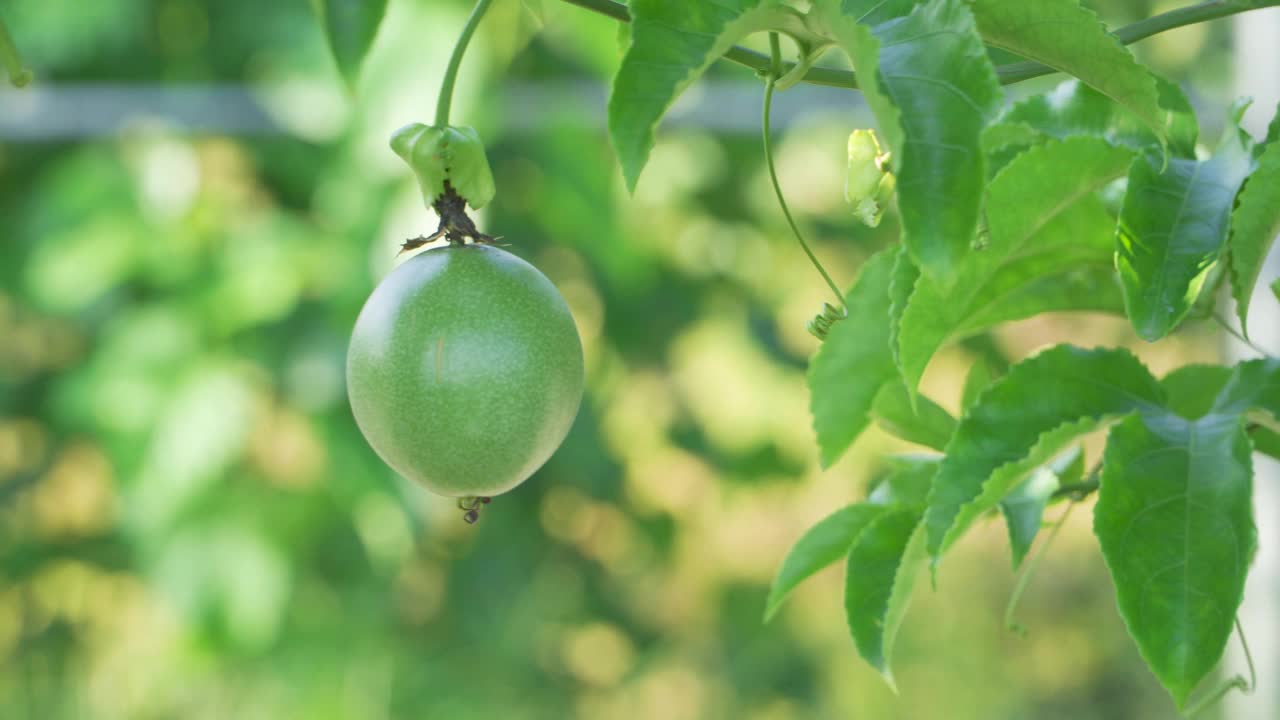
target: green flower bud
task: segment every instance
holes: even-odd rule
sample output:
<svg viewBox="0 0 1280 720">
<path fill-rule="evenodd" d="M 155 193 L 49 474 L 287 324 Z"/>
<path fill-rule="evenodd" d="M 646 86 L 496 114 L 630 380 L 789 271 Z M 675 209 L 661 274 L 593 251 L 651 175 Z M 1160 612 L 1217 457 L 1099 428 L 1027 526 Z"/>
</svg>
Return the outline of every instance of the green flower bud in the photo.
<svg viewBox="0 0 1280 720">
<path fill-rule="evenodd" d="M 483 144 L 475 130 L 469 127 L 431 127 L 416 122 L 402 128 L 393 134 L 390 145 L 394 152 L 407 162 L 418 178 L 426 205 L 430 207 L 444 194 L 446 183 L 474 209 L 479 209 L 492 200 L 495 194 L 495 185 Z"/>
<path fill-rule="evenodd" d="M 860 130 L 853 131 L 848 140 L 848 171 L 845 193 L 846 201 L 852 206 L 855 217 L 870 227 L 878 226 L 884 210 L 893 194 L 896 183 L 894 176 L 889 170 L 889 153 L 882 151 L 873 130 Z"/>
</svg>

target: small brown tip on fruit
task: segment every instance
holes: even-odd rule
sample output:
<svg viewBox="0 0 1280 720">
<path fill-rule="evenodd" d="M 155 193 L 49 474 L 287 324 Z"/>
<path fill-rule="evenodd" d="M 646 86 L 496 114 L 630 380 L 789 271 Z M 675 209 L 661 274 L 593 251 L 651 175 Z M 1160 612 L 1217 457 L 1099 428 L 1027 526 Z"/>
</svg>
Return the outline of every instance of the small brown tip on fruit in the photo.
<svg viewBox="0 0 1280 720">
<path fill-rule="evenodd" d="M 479 517 L 479 513 L 475 510 L 468 510 L 464 515 L 464 521 L 469 524 L 474 525 L 478 521 Z"/>
<path fill-rule="evenodd" d="M 483 504 L 488 504 L 492 501 L 492 497 L 481 497 L 480 500 Z"/>
</svg>

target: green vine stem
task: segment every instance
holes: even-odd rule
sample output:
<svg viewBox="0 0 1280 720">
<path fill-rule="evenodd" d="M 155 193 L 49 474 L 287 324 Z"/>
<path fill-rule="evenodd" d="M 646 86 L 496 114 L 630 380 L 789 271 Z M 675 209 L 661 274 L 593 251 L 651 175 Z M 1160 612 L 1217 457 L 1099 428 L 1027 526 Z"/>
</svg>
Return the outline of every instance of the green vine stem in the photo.
<svg viewBox="0 0 1280 720">
<path fill-rule="evenodd" d="M 1230 16 L 1251 10 L 1280 5 L 1280 0 L 1263 0 L 1246 7 L 1229 0 L 1211 0 L 1160 14 L 1117 29 L 1113 33 L 1120 42 L 1127 45 L 1173 29 Z M 1011 84 L 1058 72 L 1055 68 L 1034 62 L 1018 62 L 998 66 L 996 70 L 1001 84 Z M 858 88 L 855 73 L 827 68 L 812 68 L 799 80 L 806 83 L 847 88 Z M 563 0 L 570 4 L 590 10 L 622 22 L 630 22 L 630 16 L 627 6 L 614 0 Z M 724 54 L 724 58 L 760 72 L 773 70 L 771 58 L 761 53 L 734 45 Z M 795 63 L 787 63 L 782 68 L 783 74 L 795 67 Z"/>
<path fill-rule="evenodd" d="M 23 87 L 29 84 L 33 78 L 30 70 L 24 67 L 20 54 L 4 22 L 0 18 L 0 63 L 8 73 L 11 83 L 17 87 Z"/>
<path fill-rule="evenodd" d="M 459 68 L 468 45 L 478 25 L 491 4 L 493 0 L 478 0 L 461 33 L 456 43 L 449 61 L 442 83 L 438 100 L 435 121 L 437 127 L 448 126 L 453 93 Z"/>
<path fill-rule="evenodd" d="M 790 211 L 779 182 L 773 157 L 770 124 L 772 100 L 776 83 L 782 72 L 782 68 L 779 37 L 777 33 L 769 33 L 772 56 L 770 68 L 765 71 L 766 85 L 763 103 L 762 118 L 762 136 L 765 161 L 775 194 L 781 209 L 796 239 L 811 262 L 823 278 L 843 307 L 844 299 L 839 288 L 825 269 L 804 238 Z"/>
</svg>

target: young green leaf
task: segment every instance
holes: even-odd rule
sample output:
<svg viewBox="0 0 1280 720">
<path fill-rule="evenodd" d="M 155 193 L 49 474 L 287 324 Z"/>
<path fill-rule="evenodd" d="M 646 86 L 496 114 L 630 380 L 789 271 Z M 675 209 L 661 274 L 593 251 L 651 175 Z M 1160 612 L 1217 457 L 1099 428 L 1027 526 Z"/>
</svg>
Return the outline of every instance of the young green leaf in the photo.
<svg viewBox="0 0 1280 720">
<path fill-rule="evenodd" d="M 686 0 L 677 4 L 662 0 L 633 0 L 629 7 L 631 18 L 631 40 L 615 77 L 608 105 L 608 125 L 611 138 L 619 158 L 628 188 L 633 191 L 653 145 L 655 128 L 674 100 L 718 58 L 740 39 L 753 32 L 767 29 L 778 23 L 782 10 L 778 0 Z"/>
<path fill-rule="evenodd" d="M 1234 367 L 1230 377 L 1224 385 L 1215 400 L 1213 408 L 1215 412 L 1226 414 L 1243 414 L 1255 409 L 1269 414 L 1280 422 L 1280 359 L 1268 358 L 1245 361 Z"/>
<path fill-rule="evenodd" d="M 866 97 L 892 154 L 904 242 L 918 268 L 944 286 L 952 283 L 959 262 L 967 255 L 978 224 L 985 170 L 979 139 L 983 128 L 999 109 L 1002 96 L 998 81 L 964 0 L 930 0 L 917 4 L 825 1 L 818 10 L 853 63 L 860 79 L 876 78 Z M 871 25 L 876 43 L 850 25 Z"/>
<path fill-rule="evenodd" d="M 1248 337 L 1248 311 L 1254 287 L 1257 282 L 1262 266 L 1275 238 L 1280 232 L 1280 142 L 1266 145 L 1257 160 L 1257 168 L 1246 180 L 1231 218 L 1231 235 L 1229 243 L 1232 294 L 1235 300 L 1241 328 Z"/>
<path fill-rule="evenodd" d="M 888 382 L 883 385 L 873 401 L 872 415 L 884 429 L 899 438 L 941 451 L 950 439 L 956 421 L 949 413 L 927 397 L 917 395 L 915 407 L 904 385 L 899 382 Z"/>
<path fill-rule="evenodd" d="M 1182 709 L 1191 691 L 1216 665 L 1229 638 L 1257 540 L 1251 513 L 1251 446 L 1238 418 L 1215 413 L 1190 421 L 1169 413 L 1156 412 L 1129 418 L 1113 428 L 1108 439 L 1094 528 L 1116 588 L 1119 610 L 1144 659 Z"/>
<path fill-rule="evenodd" d="M 1075 76 L 1112 100 L 1127 108 L 1147 126 L 1164 145 L 1169 114 L 1160 106 L 1158 89 L 1154 77 L 1105 27 L 1093 11 L 1083 7 L 1075 0 L 1041 0 L 1031 3 L 1020 0 L 969 0 L 982 37 L 991 45 L 1002 48 Z"/>
<path fill-rule="evenodd" d="M 884 514 L 887 510 L 884 506 L 861 503 L 841 508 L 812 527 L 789 551 L 773 583 L 766 605 L 764 620 L 769 622 L 791 591 L 806 579 L 845 556 L 854 542 L 869 524 Z"/>
<path fill-rule="evenodd" d="M 835 323 L 811 363 L 808 373 L 811 412 L 820 450 L 822 467 L 829 467 L 839 458 L 869 422 L 872 403 L 881 386 L 897 374 L 890 347 L 889 284 L 897 248 L 889 248 L 878 253 L 864 263 L 853 286 L 846 294 L 847 318 Z"/>
<path fill-rule="evenodd" d="M 311 0 L 338 68 L 349 88 L 355 87 L 363 61 L 371 47 L 386 10 L 387 0 Z"/>
<path fill-rule="evenodd" d="M 1077 445 L 1051 462 L 1032 471 L 1029 477 L 1006 496 L 1000 503 L 1000 509 L 1005 519 L 1010 542 L 1013 569 L 1018 568 L 1028 552 L 1041 527 L 1045 508 L 1055 492 L 1061 487 L 1078 481 L 1083 472 L 1083 453 Z"/>
<path fill-rule="evenodd" d="M 925 517 L 931 556 L 939 557 L 977 517 L 994 508 L 1026 474 L 1058 453 L 1070 441 L 1108 419 L 1160 404 L 1164 396 L 1159 384 L 1133 355 L 1120 349 L 1084 350 L 1063 344 L 1012 367 L 1007 374 L 993 383 L 959 422 L 933 484 Z"/>
<path fill-rule="evenodd" d="M 957 282 L 948 290 L 927 277 L 920 277 L 904 310 L 897 336 L 901 369 L 909 389 L 915 389 L 934 354 L 974 316 L 1043 277 L 1062 274 L 1078 262 L 1110 262 L 1114 221 L 1093 195 L 1102 186 L 1123 174 L 1132 156 L 1128 150 L 1112 146 L 1100 138 L 1078 137 L 1042 144 L 1016 157 L 990 184 L 987 201 L 989 240 L 986 247 L 969 255 L 962 266 Z M 1040 311 L 1033 301 L 1027 311 Z"/>
<path fill-rule="evenodd" d="M 932 480 L 941 459 L 939 455 L 905 454 L 885 458 L 890 470 L 873 488 L 868 496 L 867 502 L 880 505 L 890 505 L 914 509 L 918 514 L 924 510 Z"/>
<path fill-rule="evenodd" d="M 860 655 L 880 672 L 890 686 L 895 686 L 891 668 L 892 646 L 906 611 L 915 580 L 926 558 L 924 536 L 918 513 L 907 509 L 889 511 L 869 525 L 848 551 L 845 599 L 846 614 L 850 630 Z"/>
<path fill-rule="evenodd" d="M 1116 265 L 1122 282 L 1128 315 L 1137 334 L 1150 342 L 1162 338 L 1174 329 L 1189 313 L 1210 270 L 1224 248 L 1236 194 L 1252 166 L 1251 152 L 1233 127 L 1227 131 L 1214 156 L 1204 161 L 1180 158 L 1163 159 L 1150 153 L 1135 159 L 1129 173 L 1128 190 L 1121 213 L 1117 242 Z"/>
</svg>

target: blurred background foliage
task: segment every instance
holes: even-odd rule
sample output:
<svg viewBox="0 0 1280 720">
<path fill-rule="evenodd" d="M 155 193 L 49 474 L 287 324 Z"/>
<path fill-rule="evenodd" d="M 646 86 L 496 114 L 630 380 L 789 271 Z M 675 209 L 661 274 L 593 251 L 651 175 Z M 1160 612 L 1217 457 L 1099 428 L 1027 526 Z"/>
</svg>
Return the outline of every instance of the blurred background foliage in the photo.
<svg viewBox="0 0 1280 720">
<path fill-rule="evenodd" d="M 1079 513 L 1030 589 L 1021 612 L 1027 638 L 1005 632 L 1000 615 L 1012 583 L 1002 525 L 988 522 L 954 553 L 932 593 L 923 582 L 900 639 L 897 698 L 857 659 L 844 623 L 837 570 L 809 582 L 769 626 L 760 623 L 768 582 L 790 544 L 814 521 L 865 492 L 887 453 L 912 449 L 873 431 L 833 471 L 819 472 L 802 372 L 817 343 L 803 328 L 827 297 L 773 205 L 757 144 L 758 85 L 744 68 L 718 66 L 668 124 L 634 199 L 626 196 L 602 127 L 606 80 L 618 61 L 618 30 L 608 20 L 547 0 L 542 26 L 515 0 L 499 2 L 465 63 L 454 117 L 478 128 L 489 145 L 500 194 L 480 223 L 557 282 L 573 309 L 587 350 L 589 389 L 573 433 L 551 462 L 523 487 L 495 501 L 477 527 L 465 526 L 454 506 L 396 478 L 361 440 L 343 390 L 345 340 L 363 300 L 393 262 L 397 243 L 435 227 L 406 171 L 385 145 L 396 126 L 429 118 L 445 57 L 468 9 L 462 0 L 393 0 L 356 98 L 347 98 L 307 3 L 246 0 L 7 0 L 0 9 L 38 75 L 35 89 L 0 92 L 0 107 L 19 114 L 40 92 L 96 86 L 124 112 L 118 125 L 60 138 L 0 140 L 0 718 L 480 719 L 599 718 L 783 720 L 805 718 L 1165 718 L 1173 711 L 1124 633 L 1085 511 Z M 855 225 L 842 205 L 844 135 L 871 122 L 852 92 L 804 87 L 779 97 L 781 182 L 834 274 L 847 284 L 863 258 L 893 240 L 894 221 L 873 232 Z M 1120 319 L 1062 315 L 1019 324 L 941 355 L 924 387 L 954 411 L 964 371 L 978 356 L 996 366 L 1053 341 L 1136 345 Z M 1190 89 L 1211 128 L 1229 95 L 1229 27 L 1221 23 L 1172 32 L 1141 45 L 1142 56 Z M 184 126 L 132 103 L 138 92 L 230 87 L 248 93 L 266 120 L 225 129 Z M 1216 337 L 1204 326 L 1140 352 L 1158 373 L 1189 360 L 1215 360 Z M 1163 2 L 1107 2 L 1103 16 L 1118 24 L 1167 8 Z"/>
</svg>

